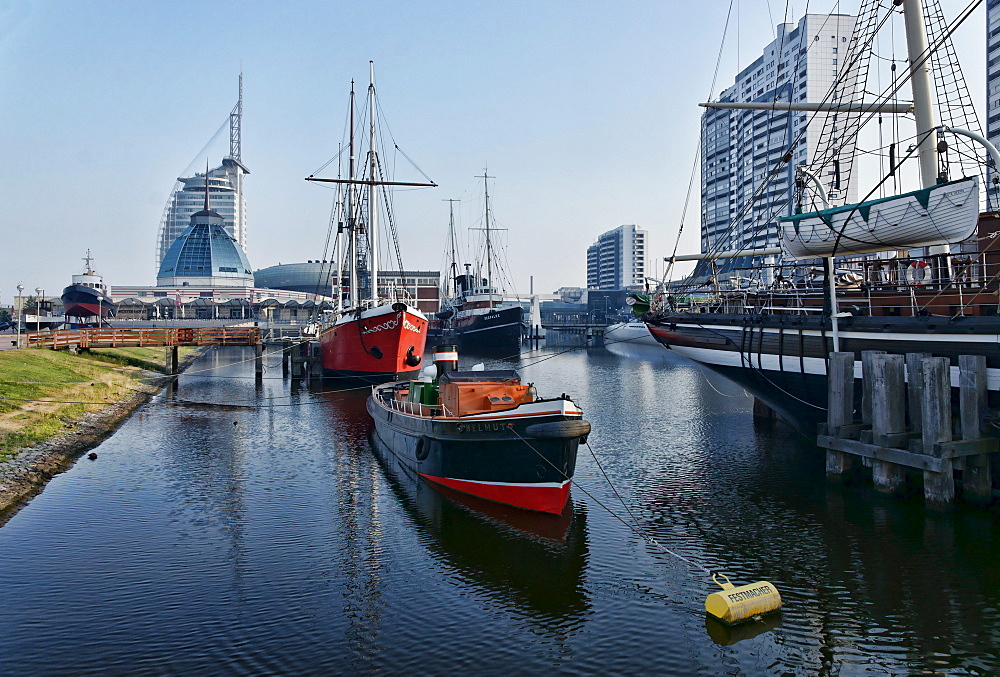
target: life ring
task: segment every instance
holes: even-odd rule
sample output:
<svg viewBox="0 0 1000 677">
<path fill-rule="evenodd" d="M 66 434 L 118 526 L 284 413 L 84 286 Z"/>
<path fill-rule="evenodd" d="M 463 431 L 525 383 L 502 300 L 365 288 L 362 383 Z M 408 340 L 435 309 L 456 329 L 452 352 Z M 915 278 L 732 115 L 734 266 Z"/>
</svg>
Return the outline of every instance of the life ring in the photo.
<svg viewBox="0 0 1000 677">
<path fill-rule="evenodd" d="M 926 261 L 920 260 L 913 260 L 906 270 L 906 277 L 909 284 L 916 286 L 921 286 L 927 283 L 930 276 L 929 265 Z"/>
</svg>

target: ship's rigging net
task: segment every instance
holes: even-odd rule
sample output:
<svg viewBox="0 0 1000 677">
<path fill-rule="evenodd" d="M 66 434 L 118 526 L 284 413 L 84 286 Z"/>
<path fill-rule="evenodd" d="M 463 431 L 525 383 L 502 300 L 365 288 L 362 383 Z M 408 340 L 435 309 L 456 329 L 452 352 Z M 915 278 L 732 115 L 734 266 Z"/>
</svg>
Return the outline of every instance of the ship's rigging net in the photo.
<svg viewBox="0 0 1000 677">
<path fill-rule="evenodd" d="M 863 191 L 855 200 L 865 200 L 905 191 L 899 184 L 899 170 L 904 161 L 915 157 L 916 135 L 900 139 L 896 117 L 891 115 L 892 141 L 883 141 L 881 115 L 875 112 L 845 113 L 799 113 L 776 111 L 732 111 L 760 127 L 760 115 L 768 115 L 768 124 L 789 121 L 788 116 L 798 115 L 807 122 L 793 139 L 789 123 L 786 129 L 787 147 L 779 162 L 772 163 L 751 194 L 740 203 L 727 231 L 702 249 L 707 253 L 775 246 L 776 219 L 797 209 L 812 211 L 822 208 L 813 193 L 800 184 L 794 202 L 771 187 L 775 179 L 786 170 L 809 125 L 824 124 L 809 168 L 825 185 L 832 205 L 847 203 L 854 192 L 847 189 L 857 182 L 857 157 L 875 156 L 882 174 L 871 191 Z M 906 59 L 877 55 L 877 36 L 899 10 L 894 5 L 876 0 L 863 0 L 843 64 L 824 102 L 835 104 L 864 101 L 883 103 L 897 100 L 899 93 L 910 77 Z M 925 21 L 940 125 L 965 129 L 981 134 L 981 127 L 955 53 L 951 35 L 978 2 L 974 2 L 949 26 L 937 0 L 925 1 Z M 772 286 L 785 279 L 780 254 L 769 267 L 762 256 L 700 261 L 682 287 L 688 291 L 717 284 L 724 278 L 735 288 Z M 939 162 L 941 173 L 952 179 L 979 174 L 982 185 L 988 186 L 985 151 L 969 138 L 948 133 Z M 871 92 L 870 67 L 873 55 L 890 67 L 890 83 Z M 859 149 L 859 132 L 871 120 L 879 122 L 878 141 L 872 150 Z M 996 188 L 983 192 L 987 208 L 998 205 Z M 792 71 L 797 73 L 809 47 L 798 56 Z M 781 86 L 774 91 L 774 100 L 785 100 Z M 812 261 L 787 262 L 810 269 Z"/>
</svg>

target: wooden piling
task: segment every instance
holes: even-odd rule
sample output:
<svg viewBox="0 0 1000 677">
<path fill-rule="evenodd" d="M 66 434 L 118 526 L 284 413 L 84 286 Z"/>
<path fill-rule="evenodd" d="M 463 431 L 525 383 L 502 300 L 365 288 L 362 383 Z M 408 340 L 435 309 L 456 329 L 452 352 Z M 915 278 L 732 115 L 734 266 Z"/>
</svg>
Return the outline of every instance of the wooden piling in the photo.
<svg viewBox="0 0 1000 677">
<path fill-rule="evenodd" d="M 259 380 L 263 378 L 263 355 L 264 343 L 259 342 L 254 345 L 255 363 L 255 378 Z"/>
<path fill-rule="evenodd" d="M 924 396 L 921 403 L 923 453 L 940 460 L 937 471 L 924 469 L 924 490 L 925 502 L 933 507 L 947 506 L 954 500 L 955 490 L 952 458 L 942 458 L 940 443 L 946 443 L 952 441 L 952 428 L 950 393 L 950 361 L 946 358 L 931 357 L 921 360 L 924 385 Z"/>
<path fill-rule="evenodd" d="M 289 374 L 290 348 L 287 344 L 283 344 L 281 354 L 282 376 L 286 378 Z"/>
<path fill-rule="evenodd" d="M 960 417 L 962 440 L 977 440 L 983 437 L 982 433 L 984 416 L 987 411 L 987 368 L 985 355 L 962 355 L 959 360 L 960 372 Z M 963 498 L 973 503 L 988 503 L 992 497 L 991 472 L 991 462 L 988 454 L 969 455 L 964 459 L 963 480 Z"/>
<path fill-rule="evenodd" d="M 835 352 L 830 354 L 828 371 L 829 385 L 829 398 L 827 424 L 828 435 L 839 438 L 843 427 L 853 423 L 854 394 L 854 352 Z M 848 477 L 852 468 L 851 458 L 849 454 L 839 450 L 828 448 L 826 452 L 826 473 L 831 479 L 842 480 Z"/>
<path fill-rule="evenodd" d="M 872 444 L 881 447 L 892 447 L 891 435 L 901 434 L 906 432 L 905 413 L 904 359 L 901 354 L 884 354 L 873 355 L 870 361 L 871 371 L 865 374 L 865 380 L 871 382 L 872 412 Z M 899 493 L 905 488 L 906 478 L 905 466 L 886 460 L 872 457 L 871 461 L 873 482 L 877 490 L 892 494 Z"/>
<path fill-rule="evenodd" d="M 907 387 L 907 394 L 908 400 L 911 404 L 909 408 L 910 424 L 916 430 L 921 429 L 921 417 L 922 407 L 913 405 L 922 401 L 923 397 L 923 380 L 921 362 L 924 358 L 933 357 L 930 353 L 922 352 L 918 353 L 907 353 L 905 357 L 906 363 Z"/>
<path fill-rule="evenodd" d="M 868 350 L 861 353 L 862 361 L 863 385 L 862 408 L 862 424 L 871 425 L 873 417 L 872 389 L 874 381 L 867 376 L 872 373 L 873 367 L 873 362 L 876 356 L 886 354 L 885 351 L 873 350 Z"/>
<path fill-rule="evenodd" d="M 303 378 L 305 374 L 304 369 L 305 355 L 304 344 L 301 342 L 295 342 L 290 349 L 291 373 L 292 378 L 297 379 Z"/>
</svg>

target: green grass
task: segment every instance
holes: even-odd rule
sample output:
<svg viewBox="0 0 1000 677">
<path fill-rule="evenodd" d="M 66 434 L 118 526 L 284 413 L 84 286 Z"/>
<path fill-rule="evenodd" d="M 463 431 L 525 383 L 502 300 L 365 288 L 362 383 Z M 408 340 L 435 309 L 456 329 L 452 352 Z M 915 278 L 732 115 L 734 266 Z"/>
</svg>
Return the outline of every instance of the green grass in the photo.
<svg viewBox="0 0 1000 677">
<path fill-rule="evenodd" d="M 17 449 L 48 439 L 88 412 L 97 411 L 107 405 L 127 398 L 135 392 L 140 374 L 137 368 L 162 370 L 165 356 L 164 348 L 121 348 L 96 351 L 90 354 L 73 355 L 66 352 L 43 349 L 8 350 L 0 352 L 0 460 L 6 459 Z M 38 404 L 41 399 L 56 400 L 51 404 Z"/>
</svg>

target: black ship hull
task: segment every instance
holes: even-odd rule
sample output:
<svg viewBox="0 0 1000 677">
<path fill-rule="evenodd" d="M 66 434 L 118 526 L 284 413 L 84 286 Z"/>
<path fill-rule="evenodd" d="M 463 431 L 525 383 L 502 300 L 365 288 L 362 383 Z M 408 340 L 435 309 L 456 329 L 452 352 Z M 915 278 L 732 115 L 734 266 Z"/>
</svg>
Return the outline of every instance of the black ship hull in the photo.
<svg viewBox="0 0 1000 677">
<path fill-rule="evenodd" d="M 68 317 L 83 318 L 106 318 L 115 316 L 114 303 L 111 298 L 94 288 L 83 285 L 69 285 L 63 290 L 61 298 L 64 308 L 64 315 Z"/>
<path fill-rule="evenodd" d="M 518 306 L 491 309 L 488 313 L 464 317 L 460 315 L 452 320 L 450 335 L 447 328 L 445 338 L 452 337 L 462 352 L 501 356 L 516 355 L 520 352 L 523 329 L 523 309 Z"/>
<path fill-rule="evenodd" d="M 538 400 L 522 407 L 527 408 L 505 416 L 472 416 L 448 419 L 410 414 L 392 405 L 390 386 L 375 390 L 366 407 L 375 421 L 375 433 L 380 441 L 405 466 L 430 483 L 484 499 L 529 510 L 553 514 L 561 514 L 568 500 L 580 440 L 585 438 L 590 426 L 578 416 L 568 416 L 560 412 L 565 408 L 566 400 Z"/>
<path fill-rule="evenodd" d="M 746 315 L 722 313 L 663 313 L 645 317 L 652 335 L 664 346 L 723 375 L 744 387 L 804 434 L 812 434 L 818 422 L 825 421 L 828 395 L 827 360 L 834 348 L 829 319 L 791 315 Z M 957 385 L 959 355 L 982 355 L 986 357 L 991 404 L 1000 400 L 1000 317 L 951 317 L 929 316 L 925 317 L 847 317 L 839 320 L 839 351 L 855 353 L 855 376 L 861 377 L 861 351 L 876 350 L 894 354 L 925 353 L 950 359 L 952 365 L 952 384 Z"/>
</svg>

